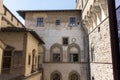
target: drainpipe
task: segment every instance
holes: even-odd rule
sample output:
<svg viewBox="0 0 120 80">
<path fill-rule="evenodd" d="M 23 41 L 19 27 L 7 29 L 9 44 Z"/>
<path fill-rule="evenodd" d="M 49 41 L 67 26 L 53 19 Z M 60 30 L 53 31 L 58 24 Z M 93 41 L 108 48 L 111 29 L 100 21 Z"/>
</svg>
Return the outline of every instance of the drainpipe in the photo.
<svg viewBox="0 0 120 80">
<path fill-rule="evenodd" d="M 109 25 L 110 31 L 111 44 L 112 58 L 113 70 L 114 76 L 114 80 L 120 80 L 120 57 L 119 48 L 118 33 L 117 21 L 116 16 L 116 15 L 115 0 L 106 0 L 108 1 L 108 5 L 109 19 L 109 23 L 110 27 Z"/>
<path fill-rule="evenodd" d="M 88 75 L 87 80 L 91 80 L 91 73 L 90 64 L 90 60 L 89 47 L 89 37 L 88 32 L 83 23 L 82 24 L 81 26 L 84 26 L 82 27 L 85 33 L 85 44 L 87 48 L 88 49 L 84 49 L 87 51 L 87 59 L 88 57 L 87 61 L 88 65 L 87 72 L 88 72 L 87 77 Z M 82 21 L 81 20 L 81 22 L 82 22 Z"/>
</svg>

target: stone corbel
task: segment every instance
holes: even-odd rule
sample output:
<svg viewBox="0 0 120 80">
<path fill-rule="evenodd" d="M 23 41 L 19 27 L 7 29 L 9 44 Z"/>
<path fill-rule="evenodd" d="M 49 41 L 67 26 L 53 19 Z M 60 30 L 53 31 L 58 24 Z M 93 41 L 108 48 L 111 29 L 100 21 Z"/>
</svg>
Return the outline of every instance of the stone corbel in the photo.
<svg viewBox="0 0 120 80">
<path fill-rule="evenodd" d="M 108 12 L 107 4 L 107 0 L 97 0 L 99 1 L 104 12 L 107 17 L 107 10 Z"/>
<path fill-rule="evenodd" d="M 82 24 L 84 24 L 87 29 L 88 31 L 90 27 L 89 28 L 90 25 L 87 20 L 82 20 Z"/>
<path fill-rule="evenodd" d="M 100 20 L 101 22 L 101 11 L 100 4 L 97 0 L 93 5 L 94 11 Z"/>
</svg>

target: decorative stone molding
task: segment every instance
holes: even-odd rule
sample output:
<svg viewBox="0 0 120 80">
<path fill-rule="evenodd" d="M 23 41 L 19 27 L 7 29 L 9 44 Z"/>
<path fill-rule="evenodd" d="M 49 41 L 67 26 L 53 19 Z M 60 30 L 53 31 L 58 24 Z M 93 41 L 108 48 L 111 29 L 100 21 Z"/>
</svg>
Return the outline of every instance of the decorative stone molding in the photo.
<svg viewBox="0 0 120 80">
<path fill-rule="evenodd" d="M 80 76 L 78 72 L 77 71 L 73 71 L 69 73 L 69 80 L 80 80 Z M 72 79 L 72 75 L 76 75 L 74 77 L 74 79 Z M 76 78 L 75 79 L 75 77 L 76 77 Z M 77 79 L 77 77 L 78 77 L 78 78 Z"/>
<path fill-rule="evenodd" d="M 51 77 L 50 80 L 62 80 L 62 76 L 60 72 L 56 70 L 57 71 L 55 71 L 51 73 Z"/>
<path fill-rule="evenodd" d="M 63 57 L 63 49 L 61 44 L 57 43 L 56 43 L 52 45 L 50 49 L 50 60 L 53 61 L 53 52 L 54 54 L 53 50 L 56 48 L 57 53 L 59 50 L 60 56 L 60 61 L 62 61 Z"/>
</svg>

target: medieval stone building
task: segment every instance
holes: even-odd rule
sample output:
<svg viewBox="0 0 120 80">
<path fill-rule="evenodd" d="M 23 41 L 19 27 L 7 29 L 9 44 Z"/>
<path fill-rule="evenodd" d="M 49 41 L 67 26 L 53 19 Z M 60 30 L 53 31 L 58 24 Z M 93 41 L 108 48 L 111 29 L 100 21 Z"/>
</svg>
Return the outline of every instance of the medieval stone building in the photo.
<svg viewBox="0 0 120 80">
<path fill-rule="evenodd" d="M 82 27 L 83 25 L 85 29 L 86 28 L 88 35 L 87 33 L 89 40 L 89 54 L 88 54 L 90 57 L 90 69 L 91 79 L 94 80 L 113 80 L 113 72 L 111 52 L 110 34 L 109 25 L 108 7 L 107 7 L 108 5 L 107 0 L 76 0 L 77 5 L 76 6 L 77 9 L 82 9 Z"/>
<path fill-rule="evenodd" d="M 72 10 L 19 10 L 18 12 L 20 16 L 24 19 L 25 19 L 25 27 L 34 30 L 41 38 L 45 43 L 44 45 L 39 46 L 40 50 L 39 53 L 40 63 L 39 65 L 42 70 L 42 76 L 41 80 L 114 80 L 113 77 L 113 68 L 112 63 L 111 48 L 110 37 L 109 22 L 108 7 L 107 0 L 76 0 L 76 9 Z M 39 76 L 39 74 L 31 73 L 30 70 L 34 67 L 31 62 L 30 65 L 25 66 L 25 74 L 23 75 L 28 76 L 34 74 L 34 79 L 33 78 L 27 80 L 40 80 L 36 78 Z M 32 42 L 33 39 L 30 40 L 32 41 L 28 43 L 30 49 L 28 47 L 28 51 L 29 50 L 35 46 L 34 41 Z M 29 58 L 28 54 L 26 59 L 26 63 L 30 61 L 34 63 L 33 58 Z M 35 62 L 36 62 L 38 57 L 34 58 Z M 33 57 L 32 53 L 31 56 Z"/>
<path fill-rule="evenodd" d="M 81 11 L 79 10 L 29 10 L 27 11 L 18 11 L 21 16 L 25 19 L 25 26 L 34 30 L 39 34 L 45 43 L 45 44 L 43 47 L 43 60 L 44 80 L 73 80 L 74 76 L 76 79 L 77 80 L 87 80 L 88 72 L 88 62 L 87 47 L 86 34 L 84 29 L 81 23 L 81 15 L 80 17 Z"/>
<path fill-rule="evenodd" d="M 111 55 L 111 51 L 109 27 L 109 21 L 107 4 L 107 0 L 76 0 L 76 10 L 42 10 L 44 11 L 38 10 L 22 10 L 17 12 L 25 19 L 25 26 L 34 30 L 40 35 L 45 42 L 45 44 L 43 47 L 43 59 L 44 79 L 47 80 L 73 80 L 73 76 L 74 77 L 78 80 L 86 80 L 91 78 L 93 80 L 113 80 L 112 60 Z"/>
</svg>

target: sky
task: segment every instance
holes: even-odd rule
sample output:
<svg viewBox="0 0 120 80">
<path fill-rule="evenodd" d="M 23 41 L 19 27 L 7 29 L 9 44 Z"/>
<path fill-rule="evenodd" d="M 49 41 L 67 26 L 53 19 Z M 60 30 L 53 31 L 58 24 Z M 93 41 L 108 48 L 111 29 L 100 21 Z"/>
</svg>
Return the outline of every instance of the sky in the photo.
<svg viewBox="0 0 120 80">
<path fill-rule="evenodd" d="M 21 10 L 35 10 L 33 9 L 38 10 L 44 10 L 59 9 L 75 9 L 75 1 L 77 0 L 4 0 L 3 2 L 6 7 L 23 23 L 24 23 L 24 20 L 18 15 L 16 11 Z"/>
<path fill-rule="evenodd" d="M 3 1 L 4 5 L 17 17 L 24 25 L 24 20 L 20 17 L 16 11 L 21 10 L 44 10 L 59 9 L 75 9 L 75 6 L 76 0 L 3 0 L 4 2 Z M 120 0 L 116 0 L 116 8 L 119 4 L 120 6 Z"/>
</svg>

